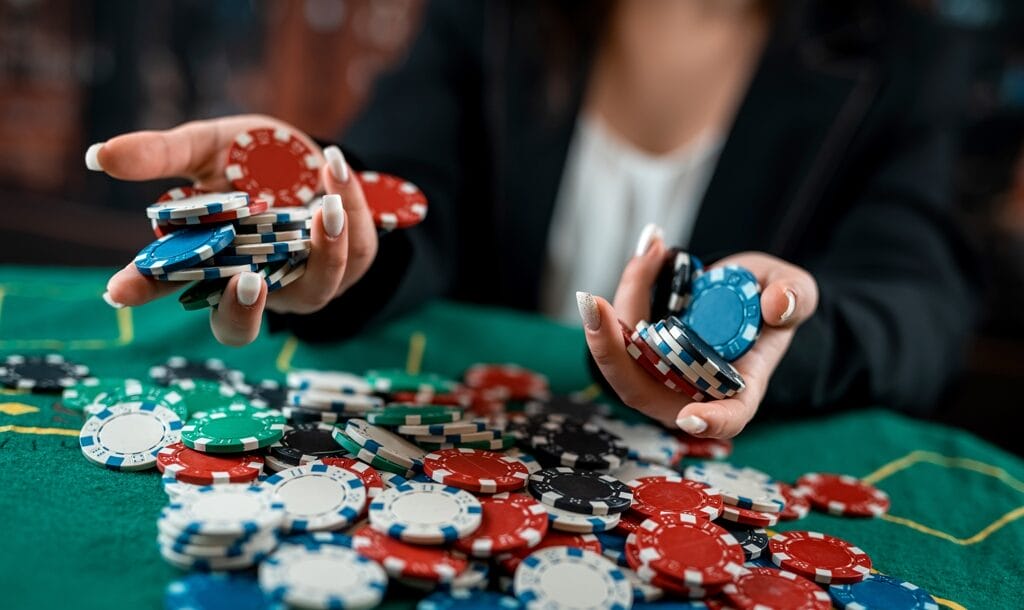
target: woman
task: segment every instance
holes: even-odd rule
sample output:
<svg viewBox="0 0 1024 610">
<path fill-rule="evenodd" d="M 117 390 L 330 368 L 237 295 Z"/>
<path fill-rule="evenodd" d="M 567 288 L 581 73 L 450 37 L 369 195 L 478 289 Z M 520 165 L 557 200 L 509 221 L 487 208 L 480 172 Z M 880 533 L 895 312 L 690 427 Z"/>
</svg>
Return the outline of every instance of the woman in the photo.
<svg viewBox="0 0 1024 610">
<path fill-rule="evenodd" d="M 439 295 L 541 311 L 562 318 L 577 300 L 592 355 L 624 403 L 698 436 L 731 437 L 741 431 L 763 401 L 774 410 L 877 403 L 918 411 L 934 403 L 971 327 L 972 292 L 963 272 L 969 263 L 951 219 L 949 181 L 953 139 L 951 119 L 957 83 L 945 55 L 955 50 L 924 16 L 897 2 L 762 2 L 739 0 L 623 0 L 616 2 L 434 2 L 406 61 L 379 81 L 375 95 L 343 140 L 346 153 L 328 146 L 322 178 L 332 194 L 314 221 L 313 248 L 304 279 L 268 299 L 258 277 L 244 274 L 232 280 L 210 322 L 219 341 L 241 345 L 257 336 L 264 307 L 278 313 L 270 321 L 310 341 L 338 338 Z M 737 399 L 691 404 L 646 376 L 623 351 L 616 316 L 631 325 L 645 316 L 648 293 L 667 240 L 717 264 L 740 263 L 759 276 L 766 328 L 755 348 L 737 363 L 748 387 Z M 222 152 L 235 134 L 273 119 L 243 116 L 187 124 L 166 132 L 132 133 L 89 148 L 88 163 L 124 180 L 186 175 L 206 187 L 224 189 Z M 432 203 L 423 225 L 378 239 L 349 164 L 398 174 L 420 185 Z M 175 289 L 144 278 L 130 265 L 110 279 L 107 298 L 117 304 L 139 305 Z M 589 293 L 609 294 L 638 229 L 652 219 L 662 227 L 646 227 L 617 288 L 613 305 Z"/>
</svg>

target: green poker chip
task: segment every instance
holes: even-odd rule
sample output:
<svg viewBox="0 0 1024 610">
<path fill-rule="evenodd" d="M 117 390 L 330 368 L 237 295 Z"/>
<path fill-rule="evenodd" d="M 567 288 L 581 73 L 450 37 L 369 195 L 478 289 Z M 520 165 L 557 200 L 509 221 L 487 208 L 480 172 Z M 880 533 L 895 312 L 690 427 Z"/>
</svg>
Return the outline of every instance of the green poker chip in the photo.
<svg viewBox="0 0 1024 610">
<path fill-rule="evenodd" d="M 121 384 L 95 396 L 94 400 L 83 409 L 86 413 L 91 415 L 104 409 L 121 403 L 134 402 L 150 402 L 166 408 L 175 413 L 184 423 L 188 418 L 189 412 L 182 395 L 176 391 L 168 388 L 126 379 Z"/>
<path fill-rule="evenodd" d="M 452 392 L 458 387 L 458 383 L 448 378 L 432 373 L 411 374 L 399 369 L 389 370 L 370 370 L 365 373 L 365 379 L 373 388 L 375 392 L 384 393 L 402 392 L 433 393 L 443 393 Z"/>
<path fill-rule="evenodd" d="M 195 412 L 181 431 L 181 440 L 188 447 L 205 453 L 224 453 L 250 451 L 269 446 L 282 438 L 286 420 L 280 412 L 270 409 L 260 409 L 241 403 L 208 411 Z"/>
<path fill-rule="evenodd" d="M 230 278 L 219 278 L 221 279 L 201 280 L 196 282 L 184 291 L 178 298 L 179 302 L 185 310 L 198 310 L 211 307 L 215 307 L 219 304 L 223 291 L 227 284 Z"/>
<path fill-rule="evenodd" d="M 496 451 L 502 451 L 510 448 L 515 445 L 517 438 L 512 434 L 504 434 L 502 437 L 490 440 L 460 442 L 454 443 L 446 443 L 416 442 L 417 445 L 427 450 L 436 451 L 444 449 L 463 448 Z"/>
<path fill-rule="evenodd" d="M 64 389 L 62 393 L 61 402 L 66 408 L 77 411 L 83 411 L 89 405 L 94 403 L 98 396 L 126 388 L 136 388 L 140 390 L 143 384 L 140 380 L 129 378 L 104 378 L 88 377 L 78 381 L 73 385 Z"/>
<path fill-rule="evenodd" d="M 187 407 L 189 417 L 198 412 L 207 412 L 235 405 L 251 406 L 247 399 L 232 387 L 214 380 L 194 379 L 178 379 L 171 382 L 168 387 L 181 394 Z"/>
<path fill-rule="evenodd" d="M 377 469 L 396 474 L 408 478 L 415 476 L 416 472 L 393 462 L 361 446 L 355 441 L 345 435 L 342 428 L 336 427 L 332 433 L 332 435 L 335 441 L 351 454 L 355 456 L 362 461 Z"/>
<path fill-rule="evenodd" d="M 394 403 L 386 405 L 382 410 L 366 413 L 365 418 L 370 424 L 395 426 L 406 425 L 439 424 L 455 422 L 462 418 L 462 409 L 450 406 L 413 404 L 407 403 Z"/>
</svg>

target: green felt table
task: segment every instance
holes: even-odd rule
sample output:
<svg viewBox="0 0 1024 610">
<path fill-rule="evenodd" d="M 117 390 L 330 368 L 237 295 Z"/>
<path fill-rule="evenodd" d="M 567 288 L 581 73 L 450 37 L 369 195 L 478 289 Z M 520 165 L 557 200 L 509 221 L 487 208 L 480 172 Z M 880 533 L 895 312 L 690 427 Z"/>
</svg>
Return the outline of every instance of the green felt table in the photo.
<svg viewBox="0 0 1024 610">
<path fill-rule="evenodd" d="M 869 479 L 892 496 L 891 514 L 879 519 L 851 519 L 818 514 L 777 529 L 812 529 L 836 535 L 858 544 L 873 558 L 876 569 L 907 579 L 929 590 L 948 608 L 1019 608 L 1024 557 L 1024 462 L 964 432 L 906 418 L 878 407 L 824 417 L 784 422 L 761 416 L 736 442 L 733 462 L 754 466 L 787 481 L 809 471 L 840 472 Z M 310 346 L 284 334 L 265 334 L 250 346 L 238 350 L 218 345 L 209 334 L 206 312 L 184 312 L 173 298 L 138 309 L 112 310 L 100 298 L 109 271 L 0 267 L 0 354 L 57 351 L 90 366 L 96 375 L 145 377 L 148 367 L 173 355 L 221 358 L 253 379 L 281 378 L 290 366 L 359 371 L 370 367 L 404 367 L 411 336 L 425 338 L 422 369 L 455 376 L 473 362 L 516 362 L 548 374 L 556 391 L 576 390 L 590 385 L 583 362 L 581 331 L 530 315 L 444 302 L 429 304 L 410 316 L 370 330 L 351 342 Z M 155 518 L 166 501 L 156 472 L 118 473 L 95 467 L 80 454 L 76 436 L 83 418 L 63 408 L 53 396 L 6 392 L 0 399 L 0 512 L 4 534 L 0 547 L 0 606 L 8 608 L 158 608 L 166 585 L 181 574 L 161 561 L 155 547 Z M 409 600 L 389 600 L 392 607 L 411 606 Z"/>
</svg>

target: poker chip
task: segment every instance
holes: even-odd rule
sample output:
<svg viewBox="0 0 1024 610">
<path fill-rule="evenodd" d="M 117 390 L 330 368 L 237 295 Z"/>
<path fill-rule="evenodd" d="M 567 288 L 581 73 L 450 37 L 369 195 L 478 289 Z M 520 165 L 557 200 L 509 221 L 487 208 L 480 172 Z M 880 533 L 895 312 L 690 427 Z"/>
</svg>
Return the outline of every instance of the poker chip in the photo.
<svg viewBox="0 0 1024 610">
<path fill-rule="evenodd" d="M 545 506 L 548 513 L 550 527 L 557 530 L 575 533 L 592 533 L 608 531 L 616 527 L 620 520 L 622 514 L 600 515 L 587 515 L 569 511 L 551 506 Z"/>
<path fill-rule="evenodd" d="M 234 227 L 228 224 L 208 227 L 189 228 L 171 233 L 151 243 L 141 250 L 134 259 L 134 263 L 139 272 L 144 275 L 157 277 L 161 279 L 171 272 L 197 266 L 225 249 L 235 236 Z"/>
<path fill-rule="evenodd" d="M 381 410 L 368 415 L 366 419 L 370 424 L 397 426 L 409 426 L 416 427 L 431 424 L 441 424 L 455 422 L 461 418 L 463 412 L 460 408 L 435 405 L 423 405 L 392 403 L 387 405 Z M 436 434 L 427 426 L 424 434 Z M 406 434 L 416 434 L 421 432 L 410 432 L 399 430 Z"/>
<path fill-rule="evenodd" d="M 785 501 L 785 506 L 779 514 L 779 520 L 798 520 L 806 517 L 809 513 L 811 504 L 807 496 L 807 490 L 804 488 L 796 488 L 782 482 L 778 483 L 782 495 Z"/>
<path fill-rule="evenodd" d="M 96 395 L 91 403 L 85 406 L 83 411 L 89 414 L 93 414 L 101 410 L 106 406 L 111 406 L 126 402 L 135 402 L 140 401 L 153 403 L 171 410 L 184 422 L 188 417 L 188 409 L 184 402 L 184 397 L 176 391 L 131 380 L 125 380 L 122 384 L 109 386 L 106 390 Z"/>
<path fill-rule="evenodd" d="M 335 428 L 333 433 L 335 441 L 351 454 L 355 456 L 360 460 L 370 465 L 379 470 L 398 475 L 404 478 L 410 478 L 417 474 L 413 470 L 403 465 L 392 462 L 358 444 L 357 442 L 345 435 L 344 431 L 340 428 Z"/>
<path fill-rule="evenodd" d="M 482 510 L 480 502 L 468 492 L 452 487 L 434 483 L 419 483 L 409 482 L 385 490 L 376 497 L 369 507 L 369 523 L 374 529 L 402 541 L 420 544 L 444 544 L 470 534 L 480 527 Z"/>
<path fill-rule="evenodd" d="M 423 394 L 441 393 L 449 393 L 457 390 L 457 385 L 454 381 L 436 374 L 430 373 L 411 374 L 399 369 L 390 369 L 388 370 L 367 370 L 364 376 L 365 382 L 369 384 L 375 392 L 385 393 L 400 392 L 415 392 Z"/>
<path fill-rule="evenodd" d="M 593 534 L 575 534 L 550 530 L 547 535 L 534 547 L 502 554 L 497 557 L 498 564 L 506 574 L 514 574 L 523 559 L 532 553 L 543 549 L 561 547 L 576 548 L 598 554 L 601 552 L 601 545 L 597 537 Z"/>
<path fill-rule="evenodd" d="M 423 471 L 436 482 L 479 493 L 492 493 L 514 491 L 524 487 L 530 475 L 526 466 L 516 458 L 482 450 L 458 448 L 441 450 L 427 454 L 423 460 Z"/>
<path fill-rule="evenodd" d="M 410 425 L 400 425 L 395 429 L 399 434 L 418 436 L 451 436 L 465 434 L 469 434 L 485 431 L 488 425 L 486 421 L 480 420 L 464 420 L 445 423 Z"/>
<path fill-rule="evenodd" d="M 656 346 L 649 345 L 645 335 L 641 336 L 640 331 L 632 331 L 620 320 L 625 347 L 628 355 L 635 361 L 653 378 L 672 390 L 683 394 L 698 402 L 703 402 L 706 398 L 704 393 L 696 389 L 694 385 L 676 371 L 661 355 Z"/>
<path fill-rule="evenodd" d="M 704 483 L 719 490 L 724 501 L 731 505 L 757 511 L 777 513 L 784 508 L 785 502 L 778 485 L 768 477 L 749 468 L 734 468 L 727 464 L 717 464 L 713 467 L 691 466 L 686 468 L 686 478 Z"/>
<path fill-rule="evenodd" d="M 107 378 L 85 377 L 75 381 L 69 386 L 64 388 L 61 395 L 61 403 L 68 409 L 79 411 L 84 411 L 86 407 L 94 403 L 97 397 L 126 387 L 133 390 L 141 391 L 143 383 L 137 379 L 125 378 Z"/>
<path fill-rule="evenodd" d="M 417 225 L 425 219 L 427 212 L 427 199 L 417 186 L 396 176 L 378 172 L 364 171 L 356 173 L 376 226 L 385 231 L 408 228 Z"/>
<path fill-rule="evenodd" d="M 630 584 L 634 602 L 653 602 L 661 599 L 666 594 L 664 590 L 652 584 L 643 581 L 636 572 L 629 568 L 620 566 L 619 568 L 626 577 Z"/>
<path fill-rule="evenodd" d="M 742 378 L 729 361 L 722 358 L 714 348 L 706 343 L 698 334 L 673 316 L 670 316 L 663 321 L 663 326 L 688 356 L 692 357 L 695 364 L 699 365 L 699 369 L 713 375 L 715 379 L 723 382 L 728 387 L 737 391 L 742 390 L 745 386 Z"/>
<path fill-rule="evenodd" d="M 244 226 L 304 222 L 311 221 L 314 212 L 309 208 L 305 207 L 271 207 L 266 212 L 238 220 L 237 225 Z"/>
<path fill-rule="evenodd" d="M 390 393 L 390 397 L 393 402 L 415 404 L 426 404 L 461 407 L 467 408 L 472 405 L 473 399 L 470 393 L 464 390 L 457 390 L 457 391 L 445 393 L 432 393 L 434 392 L 421 393 L 413 391 L 403 391 Z"/>
<path fill-rule="evenodd" d="M 415 610 L 488 610 L 492 609 L 507 610 L 519 610 L 522 606 L 515 598 L 499 593 L 483 591 L 476 591 L 454 590 L 455 591 L 435 593 L 420 601 Z"/>
<path fill-rule="evenodd" d="M 137 471 L 152 468 L 157 464 L 157 455 L 163 447 L 178 442 L 182 428 L 182 421 L 174 412 L 153 402 L 136 401 L 106 406 L 88 418 L 79 432 L 79 443 L 81 451 L 90 462 L 112 470 Z"/>
<path fill-rule="evenodd" d="M 501 493 L 479 498 L 482 511 L 481 525 L 473 532 L 456 540 L 454 548 L 475 557 L 491 557 L 498 554 L 537 546 L 548 531 L 548 514 L 544 506 L 532 498 L 522 494 Z"/>
<path fill-rule="evenodd" d="M 622 514 L 620 521 L 616 528 L 619 533 L 626 534 L 635 533 L 643 522 L 648 518 L 638 513 L 631 511 L 627 511 Z"/>
<path fill-rule="evenodd" d="M 334 426 L 321 422 L 316 422 L 283 427 L 282 437 L 268 448 L 269 453 L 284 462 L 294 465 L 304 464 L 325 458 L 334 457 L 343 457 L 348 453 L 345 449 L 339 446 L 333 437 Z"/>
<path fill-rule="evenodd" d="M 265 607 L 266 601 L 263 592 L 254 578 L 247 574 L 223 572 L 192 573 L 173 581 L 166 587 L 164 595 L 164 607 L 170 610 L 224 610 L 229 607 L 243 610 L 255 610 Z"/>
<path fill-rule="evenodd" d="M 250 404 L 246 398 L 239 395 L 236 389 L 219 381 L 200 379 L 175 379 L 168 384 L 167 388 L 180 394 L 189 414 L 240 405 L 249 406 Z"/>
<path fill-rule="evenodd" d="M 214 571 L 237 570 L 249 568 L 266 558 L 266 553 L 262 552 L 224 557 L 196 557 L 177 552 L 170 548 L 160 545 L 159 552 L 162 558 L 171 565 L 182 570 Z"/>
<path fill-rule="evenodd" d="M 220 381 L 229 386 L 235 386 L 243 381 L 242 372 L 227 368 L 222 359 L 210 358 L 200 361 L 193 361 L 180 356 L 171 356 L 165 364 L 151 367 L 149 371 L 150 378 L 159 385 L 167 386 L 172 380 L 187 379 L 203 379 Z"/>
<path fill-rule="evenodd" d="M 326 457 L 318 460 L 327 465 L 345 469 L 351 472 L 360 478 L 366 489 L 367 498 L 371 500 L 384 490 L 384 484 L 380 474 L 370 466 L 357 460 L 347 457 Z"/>
<path fill-rule="evenodd" d="M 322 422 L 335 424 L 345 422 L 348 416 L 330 411 L 323 411 L 308 409 L 300 407 L 285 406 L 281 408 L 281 412 L 289 422 L 296 424 Z"/>
<path fill-rule="evenodd" d="M 663 428 L 644 423 L 629 424 L 620 420 L 608 419 L 603 419 L 596 423 L 603 430 L 614 435 L 619 438 L 621 443 L 628 448 L 627 456 L 630 458 L 668 466 L 678 461 L 681 456 L 681 447 L 677 440 Z"/>
<path fill-rule="evenodd" d="M 363 511 L 367 498 L 366 489 L 360 477 L 348 470 L 322 463 L 314 463 L 288 468 L 267 478 L 262 484 L 268 487 L 275 501 L 284 504 L 285 512 L 284 528 L 291 532 L 298 532 L 339 529 L 352 523 Z"/>
<path fill-rule="evenodd" d="M 264 461 L 262 457 L 257 455 L 212 455 L 196 451 L 187 447 L 181 441 L 164 446 L 157 454 L 156 465 L 159 471 L 178 480 L 195 485 L 212 485 L 220 483 L 242 483 L 256 480 L 262 472 Z"/>
<path fill-rule="evenodd" d="M 525 400 L 539 398 L 545 398 L 549 393 L 548 379 L 544 375 L 514 364 L 476 364 L 467 369 L 464 375 L 464 380 L 467 386 L 474 389 L 495 392 L 502 398 L 506 400 Z"/>
<path fill-rule="evenodd" d="M 481 440 L 479 441 L 465 441 L 450 443 L 433 443 L 420 440 L 423 437 L 416 437 L 416 443 L 421 447 L 432 451 L 456 448 L 477 449 L 491 451 L 502 451 L 513 447 L 517 440 L 515 436 L 510 434 L 503 434 L 498 438 Z"/>
<path fill-rule="evenodd" d="M 829 595 L 818 586 L 792 572 L 769 568 L 750 568 L 741 573 L 730 583 L 723 588 L 723 593 L 730 605 L 737 610 L 760 610 L 768 608 L 784 608 L 788 610 L 829 610 L 831 606 Z"/>
<path fill-rule="evenodd" d="M 172 219 L 201 216 L 237 209 L 248 205 L 249 197 L 243 192 L 227 192 L 221 193 L 199 192 L 194 191 L 186 196 L 182 190 L 172 190 L 146 208 L 147 217 L 151 219 L 168 221 Z M 179 198 L 167 197 L 173 193 L 183 194 Z"/>
<path fill-rule="evenodd" d="M 310 232 L 307 230 L 292 230 L 290 231 L 281 231 L 262 233 L 258 233 L 236 234 L 232 244 L 235 245 L 244 245 L 291 241 L 295 240 L 310 239 Z"/>
<path fill-rule="evenodd" d="M 270 271 L 265 280 L 268 287 L 268 293 L 273 293 L 289 285 L 299 279 L 305 274 L 306 268 L 306 253 L 300 253 L 300 255 L 293 255 L 286 263 L 282 263 L 279 267 L 267 267 Z"/>
<path fill-rule="evenodd" d="M 693 281 L 692 290 L 693 296 L 681 320 L 694 331 L 727 361 L 735 361 L 748 351 L 756 341 L 763 323 L 760 304 L 760 289 L 756 276 L 742 267 L 731 265 L 712 269 L 702 274 Z"/>
<path fill-rule="evenodd" d="M 806 497 L 814 507 L 834 515 L 860 517 L 877 517 L 886 513 L 890 506 L 890 500 L 886 493 L 871 485 L 849 476 L 823 473 L 808 473 L 799 478 L 796 483 L 797 489 L 806 490 Z"/>
<path fill-rule="evenodd" d="M 733 442 L 729 439 L 700 438 L 680 433 L 676 433 L 676 439 L 680 446 L 680 449 L 684 457 L 703 459 L 725 460 L 731 455 L 733 448 Z"/>
<path fill-rule="evenodd" d="M 297 390 L 317 390 L 345 394 L 371 394 L 373 389 L 362 376 L 351 373 L 340 371 L 294 370 L 287 373 L 287 384 L 289 388 Z"/>
<path fill-rule="evenodd" d="M 498 440 L 502 435 L 502 431 L 494 429 L 486 429 L 479 432 L 474 432 L 444 435 L 416 435 L 412 438 L 418 443 L 465 443 Z"/>
<path fill-rule="evenodd" d="M 457 555 L 444 547 L 417 545 L 405 543 L 366 525 L 355 531 L 352 535 L 353 549 L 363 556 L 380 564 L 389 575 L 397 577 L 409 577 L 423 579 L 435 582 L 450 582 L 467 569 L 469 562 L 466 558 Z"/>
<path fill-rule="evenodd" d="M 273 410 L 259 410 L 247 405 L 238 404 L 209 411 L 195 413 L 181 431 L 182 442 L 188 447 L 198 451 L 217 453 L 249 451 L 268 446 L 281 438 L 286 421 L 280 412 Z"/>
<path fill-rule="evenodd" d="M 757 527 L 771 527 L 777 525 L 779 518 L 779 513 L 764 512 L 733 506 L 727 504 L 723 506 L 722 513 L 719 518 L 729 521 L 746 525 Z"/>
<path fill-rule="evenodd" d="M 626 460 L 621 466 L 610 473 L 614 477 L 627 484 L 631 481 L 645 477 L 660 476 L 678 476 L 677 472 L 668 467 L 638 460 Z"/>
<path fill-rule="evenodd" d="M 292 253 L 310 250 L 313 242 L 309 239 L 298 239 L 296 240 L 284 241 L 264 243 L 232 245 L 223 249 L 225 255 L 233 256 L 244 255 L 263 255 L 277 253 Z"/>
<path fill-rule="evenodd" d="M 600 515 L 622 512 L 629 508 L 633 498 L 632 490 L 627 485 L 608 475 L 565 467 L 556 467 L 542 470 L 531 475 L 528 482 L 528 490 L 536 498 L 545 504 L 577 513 Z"/>
<path fill-rule="evenodd" d="M 661 360 L 669 364 L 674 371 L 683 377 L 685 381 L 698 391 L 719 400 L 729 397 L 735 390 L 728 387 L 708 373 L 699 370 L 682 359 L 691 357 L 680 349 L 672 347 L 666 339 L 667 334 L 663 335 L 657 331 L 655 326 L 644 328 L 638 328 L 637 332 L 641 338 L 651 346 L 655 352 L 661 355 Z"/>
<path fill-rule="evenodd" d="M 254 272 L 259 270 L 258 265 L 245 264 L 243 265 L 219 266 L 207 266 L 188 269 L 183 269 L 166 273 L 152 274 L 152 278 L 163 281 L 196 281 L 229 278 L 244 272 Z"/>
<path fill-rule="evenodd" d="M 0 387 L 39 392 L 59 392 L 89 377 L 89 367 L 68 361 L 60 354 L 53 353 L 40 356 L 8 355 L 0 367 Z"/>
<path fill-rule="evenodd" d="M 277 380 L 266 379 L 251 385 L 243 384 L 242 388 L 242 392 L 252 406 L 263 409 L 269 408 L 276 409 L 280 409 L 284 407 L 286 400 L 286 391 Z"/>
<path fill-rule="evenodd" d="M 481 561 L 471 561 L 464 572 L 448 583 L 437 583 L 426 580 L 404 577 L 397 577 L 396 581 L 419 592 L 434 592 L 443 593 L 481 591 L 487 587 L 490 570 L 489 564 Z"/>
<path fill-rule="evenodd" d="M 225 169 L 225 175 L 232 187 L 252 195 L 265 197 L 275 206 L 283 207 L 304 205 L 310 201 L 320 187 L 319 170 L 322 163 L 322 157 L 293 132 L 285 127 L 269 127 L 249 130 L 236 136 L 228 151 Z"/>
<path fill-rule="evenodd" d="M 529 609 L 555 608 L 569 607 L 583 609 L 630 608 L 633 598 L 632 586 L 619 568 L 611 564 L 598 554 L 577 548 L 565 547 L 554 547 L 536 551 L 522 561 L 514 575 L 514 589 L 516 597 Z"/>
<path fill-rule="evenodd" d="M 721 585 L 731 581 L 742 568 L 744 557 L 743 552 L 736 540 L 728 531 L 710 522 L 687 514 L 679 515 L 662 515 L 657 518 L 645 520 L 636 533 L 635 543 L 640 560 L 656 572 L 666 577 L 678 580 L 687 586 L 702 587 Z"/>
<path fill-rule="evenodd" d="M 634 480 L 627 483 L 633 492 L 632 510 L 648 517 L 655 518 L 664 514 L 676 515 L 687 514 L 704 519 L 713 520 L 719 517 L 724 506 L 720 493 L 717 489 L 700 482 L 684 479 L 678 476 L 653 476 Z"/>
<path fill-rule="evenodd" d="M 254 224 L 250 222 L 246 224 L 236 223 L 236 232 L 238 236 L 245 235 L 262 235 L 287 231 L 304 231 L 309 232 L 312 227 L 312 219 L 308 219 L 300 221 L 271 223 L 258 223 Z"/>
<path fill-rule="evenodd" d="M 589 470 L 604 470 L 618 468 L 628 453 L 628 448 L 617 436 L 589 423 L 577 424 L 567 421 L 558 423 L 550 422 L 539 427 L 529 438 L 529 444 L 536 453 L 550 456 L 553 462 L 570 467 Z"/>
<path fill-rule="evenodd" d="M 828 588 L 828 595 L 838 608 L 845 610 L 864 610 L 876 608 L 884 608 L 888 610 L 939 610 L 939 605 L 929 593 L 914 584 L 879 573 L 871 573 L 866 576 L 863 581 L 853 584 L 833 585 Z"/>
<path fill-rule="evenodd" d="M 347 414 L 360 414 L 381 409 L 385 402 L 379 397 L 362 394 L 354 394 L 339 393 L 322 390 L 288 390 L 287 401 L 291 405 L 313 410 L 330 411 Z"/>
<path fill-rule="evenodd" d="M 386 429 L 373 425 L 361 419 L 350 419 L 347 423 L 345 429 L 345 435 L 365 450 L 394 463 L 410 469 L 421 467 L 425 456 L 427 452 Z"/>
<path fill-rule="evenodd" d="M 691 305 L 691 296 L 694 291 L 693 280 L 703 272 L 703 265 L 697 257 L 684 252 L 678 252 L 673 261 L 673 271 L 667 305 L 668 312 L 677 316 Z"/>
<path fill-rule="evenodd" d="M 277 545 L 277 537 L 271 533 L 249 538 L 242 542 L 234 543 L 228 546 L 218 545 L 184 544 L 169 536 L 158 535 L 157 541 L 159 546 L 179 554 L 189 556 L 193 558 L 216 558 L 221 557 L 226 558 L 260 554 L 265 555 L 272 551 Z"/>
<path fill-rule="evenodd" d="M 355 550 L 335 545 L 322 545 L 315 547 L 299 545 L 288 545 L 278 550 L 259 565 L 258 576 L 260 586 L 270 599 L 283 602 L 291 607 L 332 609 L 337 608 L 369 609 L 377 606 L 382 600 L 388 585 L 387 574 L 377 563 L 360 555 Z"/>
<path fill-rule="evenodd" d="M 299 545 L 314 548 L 323 545 L 332 545 L 341 546 L 347 548 L 352 548 L 352 537 L 348 535 L 337 532 L 308 532 L 306 533 L 289 536 L 281 540 L 280 546 L 291 545 Z"/>
<path fill-rule="evenodd" d="M 162 518 L 181 531 L 190 534 L 213 535 L 239 535 L 254 531 L 274 531 L 282 525 L 285 516 L 284 505 L 275 501 L 269 491 L 263 486 L 227 485 L 199 487 L 192 493 L 184 495 L 164 508 Z"/>
<path fill-rule="evenodd" d="M 229 280 L 227 279 L 215 280 L 199 281 L 189 287 L 179 295 L 178 300 L 184 309 L 188 311 L 193 311 L 218 306 L 223 295 L 223 291 Z"/>
<path fill-rule="evenodd" d="M 266 470 L 271 473 L 276 473 L 293 467 L 294 465 L 284 461 L 270 454 L 264 456 Z"/>
<path fill-rule="evenodd" d="M 726 375 L 720 372 L 721 367 L 732 367 L 719 356 L 711 347 L 707 346 L 708 361 L 713 360 L 722 363 L 720 368 L 717 364 L 713 367 L 699 361 L 697 357 L 697 350 L 692 344 L 675 336 L 664 320 L 647 328 L 647 332 L 654 338 L 658 350 L 667 357 L 671 364 L 699 390 L 714 396 L 716 392 L 728 397 L 738 392 L 741 387 Z M 688 331 L 690 335 L 696 335 L 692 331 Z"/>
<path fill-rule="evenodd" d="M 250 198 L 248 205 L 237 208 L 209 214 L 179 218 L 173 218 L 165 221 L 169 227 L 192 225 L 204 225 L 218 223 L 234 222 L 236 220 L 265 212 L 269 206 L 268 200 L 261 198 Z"/>
<path fill-rule="evenodd" d="M 737 542 L 742 548 L 744 553 L 745 561 L 749 561 L 760 558 L 764 554 L 768 547 L 769 536 L 765 530 L 760 528 L 751 528 L 733 525 L 721 525 L 735 537 Z"/>
<path fill-rule="evenodd" d="M 872 565 L 871 559 L 864 551 L 842 539 L 813 531 L 793 531 L 776 534 L 769 539 L 769 548 L 773 563 L 780 567 L 822 584 L 850 584 L 862 581 L 870 572 Z"/>
<path fill-rule="evenodd" d="M 624 549 L 627 566 L 634 570 L 640 579 L 676 596 L 687 598 L 704 598 L 715 594 L 720 591 L 721 586 L 700 587 L 685 585 L 675 578 L 667 577 L 654 570 L 648 565 L 641 561 L 636 541 L 638 535 L 634 533 L 627 536 Z"/>
</svg>

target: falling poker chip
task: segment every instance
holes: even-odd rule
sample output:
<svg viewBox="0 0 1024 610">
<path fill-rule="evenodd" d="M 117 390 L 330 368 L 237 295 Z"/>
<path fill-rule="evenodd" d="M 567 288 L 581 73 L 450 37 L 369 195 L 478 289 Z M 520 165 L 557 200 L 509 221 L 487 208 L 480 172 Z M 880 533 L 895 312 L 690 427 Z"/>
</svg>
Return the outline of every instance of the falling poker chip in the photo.
<svg viewBox="0 0 1024 610">
<path fill-rule="evenodd" d="M 565 467 L 556 467 L 542 470 L 530 476 L 528 487 L 529 491 L 535 498 L 548 505 L 583 514 L 603 515 L 625 512 L 633 501 L 632 489 L 612 476 Z"/>
<path fill-rule="evenodd" d="M 26 390 L 37 392 L 59 392 L 90 376 L 88 367 L 67 361 L 61 354 L 47 354 L 40 356 L 8 355 L 0 367 L 0 385 L 7 388 Z"/>
</svg>

